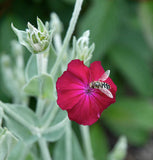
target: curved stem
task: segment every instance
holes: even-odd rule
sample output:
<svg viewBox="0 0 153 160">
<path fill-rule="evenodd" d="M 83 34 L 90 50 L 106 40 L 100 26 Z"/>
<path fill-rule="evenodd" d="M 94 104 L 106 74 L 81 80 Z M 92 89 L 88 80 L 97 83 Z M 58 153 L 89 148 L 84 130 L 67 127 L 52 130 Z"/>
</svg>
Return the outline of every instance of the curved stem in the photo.
<svg viewBox="0 0 153 160">
<path fill-rule="evenodd" d="M 70 21 L 69 27 L 67 31 L 66 35 L 64 39 L 63 45 L 59 55 L 58 56 L 58 57 L 52 69 L 51 74 L 53 77 L 54 77 L 59 66 L 66 52 L 65 52 L 68 46 L 70 39 L 72 35 L 77 21 L 81 8 L 83 1 L 84 0 L 76 0 L 76 2 L 73 14 L 72 13 L 72 17 Z"/>
<path fill-rule="evenodd" d="M 94 160 L 93 155 L 91 144 L 89 132 L 89 127 L 87 126 L 80 126 L 81 132 L 83 139 L 83 143 L 85 151 L 86 156 L 86 160 Z"/>
</svg>

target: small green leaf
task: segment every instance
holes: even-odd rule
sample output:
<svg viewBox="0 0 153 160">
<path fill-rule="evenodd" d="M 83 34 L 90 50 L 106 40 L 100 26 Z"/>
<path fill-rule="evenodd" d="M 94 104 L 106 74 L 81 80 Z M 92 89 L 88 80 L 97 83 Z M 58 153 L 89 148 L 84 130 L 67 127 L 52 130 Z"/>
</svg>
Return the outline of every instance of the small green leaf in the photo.
<svg viewBox="0 0 153 160">
<path fill-rule="evenodd" d="M 17 139 L 13 136 L 11 132 L 9 132 L 6 128 L 4 129 L 0 127 L 0 160 L 7 160 L 7 158 L 10 152 L 14 146 L 17 142 Z"/>
<path fill-rule="evenodd" d="M 35 76 L 38 75 L 37 66 L 37 64 L 36 55 L 32 54 L 27 63 L 25 71 L 25 76 L 27 81 L 30 81 L 28 80 L 33 79 L 31 78 Z"/>
<path fill-rule="evenodd" d="M 153 130 L 153 108 L 151 102 L 150 102 L 147 100 L 140 98 L 142 99 L 127 98 L 123 98 L 121 99 L 120 99 L 108 109 L 104 111 L 102 118 L 104 123 L 106 123 L 110 130 L 117 135 L 124 135 L 127 137 L 129 142 L 135 145 L 141 145 L 145 143 L 148 140 L 150 132 Z"/>
<path fill-rule="evenodd" d="M 100 126 L 96 124 L 95 124 L 91 126 L 90 131 L 91 142 L 94 155 L 95 159 L 96 160 L 105 160 L 106 158 L 106 156 L 108 152 L 108 145 L 107 138 L 105 134 Z"/>
<path fill-rule="evenodd" d="M 56 143 L 55 148 L 53 154 L 53 156 L 54 160 L 67 160 L 66 158 L 66 154 L 70 154 L 68 153 L 66 153 L 66 145 L 65 138 L 64 136 Z M 79 143 L 77 138 L 75 134 L 74 133 L 73 131 L 72 134 L 73 132 L 72 137 L 72 159 L 75 160 L 85 160 L 84 156 L 82 152 L 82 150 Z"/>
<path fill-rule="evenodd" d="M 53 81 L 51 76 L 47 74 L 43 74 L 39 76 L 34 76 L 24 87 L 24 92 L 28 94 L 29 95 L 33 96 L 37 96 L 41 95 L 43 97 L 41 98 L 46 98 L 51 99 L 49 98 L 55 99 L 55 95 L 54 90 Z"/>
</svg>

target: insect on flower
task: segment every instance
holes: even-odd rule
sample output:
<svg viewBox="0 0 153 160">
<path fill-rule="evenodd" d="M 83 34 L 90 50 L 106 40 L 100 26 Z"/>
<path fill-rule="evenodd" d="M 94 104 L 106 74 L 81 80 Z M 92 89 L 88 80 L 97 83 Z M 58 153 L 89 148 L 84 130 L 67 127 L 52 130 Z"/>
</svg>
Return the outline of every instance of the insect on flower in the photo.
<svg viewBox="0 0 153 160">
<path fill-rule="evenodd" d="M 69 119 L 83 125 L 91 125 L 97 121 L 100 117 L 102 112 L 109 106 L 116 101 L 116 94 L 117 88 L 109 76 L 110 72 L 109 70 L 105 72 L 102 66 L 100 61 L 96 61 L 92 63 L 91 63 L 90 67 L 88 67 L 81 61 L 77 59 L 75 59 L 70 62 L 67 69 L 58 79 L 56 83 L 57 95 L 57 103 L 62 110 L 67 110 Z"/>
<path fill-rule="evenodd" d="M 113 98 L 113 96 L 111 92 L 109 91 L 110 87 L 110 85 L 103 81 L 107 80 L 107 78 L 108 78 L 110 74 L 110 70 L 108 70 L 97 80 L 99 81 L 94 81 L 89 84 L 90 87 L 93 88 L 99 89 L 99 90 L 108 96 L 108 97 Z"/>
</svg>

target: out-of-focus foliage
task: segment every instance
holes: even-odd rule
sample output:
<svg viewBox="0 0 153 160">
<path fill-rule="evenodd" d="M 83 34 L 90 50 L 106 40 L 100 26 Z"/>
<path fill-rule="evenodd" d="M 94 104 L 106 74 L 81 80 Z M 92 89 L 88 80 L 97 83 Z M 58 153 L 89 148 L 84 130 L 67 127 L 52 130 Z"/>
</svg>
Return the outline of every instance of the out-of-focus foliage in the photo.
<svg viewBox="0 0 153 160">
<path fill-rule="evenodd" d="M 146 143 L 153 128 L 153 110 L 151 98 L 153 97 L 152 70 L 153 56 L 153 1 L 147 1 L 115 0 L 85 0 L 76 30 L 77 40 L 82 33 L 89 29 L 91 34 L 90 42 L 95 44 L 95 50 L 92 61 L 101 60 L 105 69 L 111 69 L 111 74 L 110 76 L 118 87 L 117 98 L 117 102 L 102 114 L 102 123 L 104 127 L 102 130 L 100 125 L 96 124 L 91 127 L 91 138 L 96 160 L 105 159 L 109 147 L 105 133 L 105 128 L 107 128 L 112 135 L 118 136 L 123 134 L 127 137 L 130 144 L 139 145 Z M 15 35 L 11 29 L 11 21 L 18 28 L 24 30 L 28 21 L 36 26 L 35 21 L 37 16 L 43 20 L 44 22 L 49 19 L 51 12 L 55 12 L 58 14 L 64 25 L 64 34 L 67 28 L 72 13 L 75 0 L 32 0 L 34 1 L 26 0 L 0 0 L 0 59 L 2 54 L 11 55 L 10 44 L 11 40 L 15 38 Z M 7 102 L 11 100 L 4 82 L 2 79 L 2 74 L 0 70 L 0 100 Z M 56 144 L 53 156 L 54 154 L 55 159 L 59 159 L 58 156 L 63 156 L 58 154 L 58 150 L 64 145 L 64 141 L 62 139 Z M 79 147 L 78 154 L 82 154 L 79 142 L 73 145 L 73 141 L 77 141 L 75 134 L 72 137 L 72 145 L 74 149 Z M 30 55 L 28 51 L 24 49 L 25 63 L 27 63 L 27 59 Z M 30 77 L 28 68 L 26 74 Z M 12 57 L 12 63 L 16 63 L 15 62 Z"/>
</svg>

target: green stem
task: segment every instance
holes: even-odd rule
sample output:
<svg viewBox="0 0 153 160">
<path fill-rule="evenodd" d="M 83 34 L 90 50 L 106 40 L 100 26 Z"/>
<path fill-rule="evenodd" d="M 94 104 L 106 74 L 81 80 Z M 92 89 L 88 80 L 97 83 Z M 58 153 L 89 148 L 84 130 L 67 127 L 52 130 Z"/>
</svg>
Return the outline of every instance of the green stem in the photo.
<svg viewBox="0 0 153 160">
<path fill-rule="evenodd" d="M 38 141 L 38 142 L 41 152 L 43 160 L 52 160 L 51 155 L 50 157 L 50 153 L 48 149 L 47 142 L 42 138 L 41 137 Z"/>
<path fill-rule="evenodd" d="M 85 151 L 86 156 L 86 160 L 94 160 L 93 155 L 91 144 L 89 132 L 89 127 L 87 126 L 80 126 L 81 132 L 83 139 L 83 143 Z"/>
<path fill-rule="evenodd" d="M 46 73 L 47 69 L 48 59 L 48 51 L 47 53 L 43 53 L 35 55 L 37 56 L 37 65 L 38 75 L 40 76 L 43 74 L 41 73 Z M 37 100 L 37 103 L 36 114 L 38 117 L 42 117 L 41 116 L 43 112 L 45 102 L 44 98 L 43 100 L 41 96 L 42 94 L 42 82 L 40 77 L 39 82 L 39 86 L 40 84 L 39 89 L 40 89 L 39 92 L 39 96 Z"/>
<path fill-rule="evenodd" d="M 71 121 L 68 121 L 66 128 L 66 135 L 65 133 L 66 138 L 65 136 L 66 139 L 65 144 L 66 142 L 66 160 L 72 160 L 72 132 L 71 125 Z"/>
<path fill-rule="evenodd" d="M 36 114 L 38 117 L 41 117 L 42 114 L 44 109 L 45 100 L 40 97 L 42 96 L 39 96 L 37 100 Z"/>
<path fill-rule="evenodd" d="M 51 75 L 54 77 L 59 66 L 66 52 L 66 50 L 68 46 L 69 42 L 75 28 L 76 23 L 80 12 L 83 1 L 84 0 L 76 0 L 75 6 L 74 9 L 71 20 L 70 21 L 69 27 L 67 31 L 66 35 L 64 39 L 62 48 L 59 55 L 58 56 L 54 65 L 51 72 Z"/>
<path fill-rule="evenodd" d="M 62 43 L 61 36 L 58 32 L 54 37 L 54 42 L 57 53 L 60 53 L 61 47 L 62 49 Z"/>
</svg>

